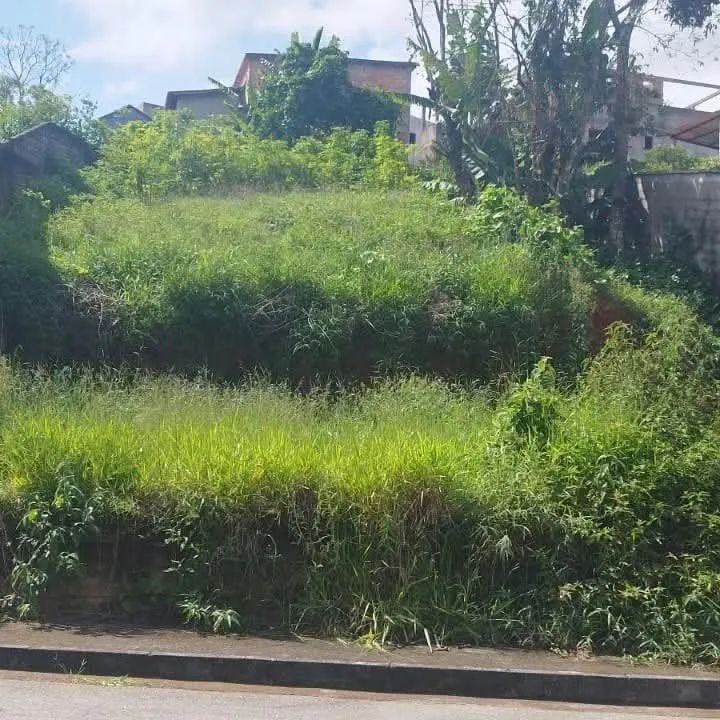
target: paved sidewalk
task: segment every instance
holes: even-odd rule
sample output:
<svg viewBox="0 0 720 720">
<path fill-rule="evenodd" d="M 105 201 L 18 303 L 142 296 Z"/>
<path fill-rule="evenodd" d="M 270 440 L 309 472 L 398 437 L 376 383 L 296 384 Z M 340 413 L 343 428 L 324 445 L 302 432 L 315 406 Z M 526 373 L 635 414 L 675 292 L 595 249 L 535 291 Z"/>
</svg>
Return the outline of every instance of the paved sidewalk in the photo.
<svg viewBox="0 0 720 720">
<path fill-rule="evenodd" d="M 482 669 L 519 670 L 550 672 L 576 672 L 606 675 L 689 677 L 699 679 L 720 680 L 720 670 L 680 668 L 664 664 L 640 664 L 613 657 L 562 656 L 551 652 L 478 648 L 453 648 L 430 652 L 427 646 L 382 650 L 365 649 L 353 643 L 336 640 L 320 640 L 301 636 L 251 637 L 210 635 L 187 630 L 130 627 L 123 625 L 81 626 L 8 623 L 0 625 L 0 646 L 45 646 L 59 648 L 79 648 L 98 651 L 187 654 L 191 655 L 245 658 L 273 657 L 279 659 L 306 661 L 320 660 L 330 662 L 355 663 L 361 662 L 386 663 L 428 667 L 458 667 Z"/>
<path fill-rule="evenodd" d="M 635 665 L 617 658 L 562 657 L 552 653 L 513 650 L 457 649 L 430 652 L 427 647 L 411 647 L 388 651 L 363 649 L 352 643 L 296 637 L 270 638 L 219 637 L 180 630 L 149 629 L 120 626 L 64 626 L 0 624 L 0 669 L 132 677 L 186 681 L 203 681 L 357 691 L 593 703 L 720 708 L 720 674 L 707 669 L 688 669 L 659 665 Z"/>
</svg>

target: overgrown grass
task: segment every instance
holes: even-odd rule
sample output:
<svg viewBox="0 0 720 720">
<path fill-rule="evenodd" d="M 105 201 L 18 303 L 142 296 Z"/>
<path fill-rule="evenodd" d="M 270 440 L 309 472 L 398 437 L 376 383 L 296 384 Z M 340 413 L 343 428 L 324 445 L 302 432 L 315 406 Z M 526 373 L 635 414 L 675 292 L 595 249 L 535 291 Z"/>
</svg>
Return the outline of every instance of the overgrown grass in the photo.
<svg viewBox="0 0 720 720">
<path fill-rule="evenodd" d="M 493 228 L 480 229 L 469 221 L 469 212 L 421 192 L 347 192 L 275 195 L 249 193 L 230 199 L 189 199 L 148 206 L 138 202 L 97 200 L 80 204 L 56 217 L 51 224 L 52 262 L 72 291 L 75 306 L 100 332 L 95 345 L 106 353 L 98 359 L 193 373 L 205 368 L 219 378 L 239 378 L 250 370 L 262 370 L 281 380 L 368 378 L 380 372 L 411 370 L 486 379 L 505 373 L 524 372 L 543 355 L 552 355 L 560 368 L 576 370 L 586 354 L 592 291 L 573 265 L 516 238 L 501 237 Z"/>
<path fill-rule="evenodd" d="M 0 367 L 0 535 L 9 534 L 10 563 L 0 551 L 7 606 L 20 614 L 40 609 L 48 589 L 103 557 L 121 566 L 120 605 L 139 597 L 161 614 L 220 629 L 277 625 L 384 640 L 437 639 L 643 654 L 679 662 L 718 661 L 720 554 L 718 340 L 681 300 L 631 286 L 599 271 L 577 235 L 552 213 L 532 208 L 507 191 L 489 189 L 474 209 L 459 208 L 419 192 L 341 192 L 175 200 L 158 204 L 102 199 L 80 202 L 51 220 L 50 245 L 27 250 L 49 273 L 0 289 L 0 297 L 29 318 L 14 333 L 33 345 L 33 297 L 43 296 L 41 328 L 49 333 L 31 358 L 115 363 L 123 368 L 98 372 Z M 148 370 L 181 369 L 185 378 L 146 374 Z M 607 325 L 625 320 L 605 344 Z M 216 380 L 245 378 L 245 385 L 218 384 Z"/>
<path fill-rule="evenodd" d="M 262 382 L 231 390 L 176 379 L 6 376 L 0 401 L 0 496 L 8 518 L 29 510 L 35 522 L 55 516 L 69 501 L 91 503 L 102 534 L 140 535 L 164 544 L 176 580 L 153 599 L 161 606 L 233 608 L 248 627 L 256 626 L 260 607 L 274 620 L 308 630 L 402 640 L 422 640 L 425 630 L 446 642 L 504 643 L 642 654 L 678 661 L 717 661 L 720 620 L 716 599 L 720 576 L 720 520 L 717 340 L 676 305 L 674 313 L 642 341 L 619 329 L 572 393 L 557 388 L 552 368 L 543 361 L 530 378 L 499 397 L 469 386 L 452 387 L 419 378 L 380 383 L 366 390 L 337 395 L 318 390 L 301 395 Z"/>
</svg>

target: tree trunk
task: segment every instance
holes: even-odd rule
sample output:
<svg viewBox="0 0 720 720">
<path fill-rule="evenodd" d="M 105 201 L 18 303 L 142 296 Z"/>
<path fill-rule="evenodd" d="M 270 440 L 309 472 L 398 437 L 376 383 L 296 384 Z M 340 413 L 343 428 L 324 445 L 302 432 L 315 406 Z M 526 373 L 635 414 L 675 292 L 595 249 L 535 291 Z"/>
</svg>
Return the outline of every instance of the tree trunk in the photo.
<svg viewBox="0 0 720 720">
<path fill-rule="evenodd" d="M 615 75 L 615 94 L 613 111 L 614 143 L 611 192 L 611 208 L 609 228 L 610 241 L 617 255 L 621 256 L 625 248 L 625 217 L 627 202 L 626 194 L 627 188 L 627 169 L 630 133 L 630 45 L 634 25 L 626 22 L 621 25 L 618 34 L 617 65 Z"/>
<path fill-rule="evenodd" d="M 464 141 L 462 130 L 450 113 L 443 113 L 443 132 L 445 133 L 446 157 L 455 178 L 456 183 L 462 196 L 471 202 L 476 198 L 477 190 L 475 179 L 469 170 L 463 156 Z"/>
</svg>

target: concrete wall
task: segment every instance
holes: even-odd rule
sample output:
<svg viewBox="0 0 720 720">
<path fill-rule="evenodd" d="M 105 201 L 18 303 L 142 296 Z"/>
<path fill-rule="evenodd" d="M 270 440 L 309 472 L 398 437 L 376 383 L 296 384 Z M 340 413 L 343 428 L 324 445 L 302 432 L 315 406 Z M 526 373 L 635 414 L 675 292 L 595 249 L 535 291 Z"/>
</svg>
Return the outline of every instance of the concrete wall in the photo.
<svg viewBox="0 0 720 720">
<path fill-rule="evenodd" d="M 720 288 L 720 173 L 675 173 L 671 174 L 644 174 L 636 177 L 640 198 L 649 216 L 648 221 L 652 252 L 656 255 L 678 252 L 692 260 L 696 266 L 711 277 L 716 287 Z"/>
<path fill-rule="evenodd" d="M 154 103 L 143 102 L 141 108 L 142 112 L 152 118 L 157 112 L 165 109 L 163 105 L 159 105 Z"/>
<path fill-rule="evenodd" d="M 410 156 L 410 161 L 415 164 L 434 159 L 437 155 L 436 145 L 439 139 L 440 125 L 430 120 L 425 116 L 421 117 L 414 115 L 410 115 L 409 132 L 413 135 L 414 143 L 414 147 Z"/>
<path fill-rule="evenodd" d="M 668 145 L 681 147 L 694 157 L 718 157 L 718 150 L 716 149 L 677 140 L 668 136 L 653 136 L 653 147 L 665 146 Z M 632 136 L 630 140 L 629 159 L 640 161 L 644 160 L 648 151 L 645 148 L 645 140 L 644 136 Z"/>
<path fill-rule="evenodd" d="M 653 96 L 646 100 L 646 109 L 649 125 L 648 130 L 630 138 L 630 143 L 628 156 L 630 160 L 643 161 L 648 150 L 645 146 L 645 135 L 652 136 L 652 143 L 653 147 L 664 145 L 676 145 L 682 147 L 694 156 L 717 156 L 719 150 L 675 140 L 670 135 L 685 126 L 700 122 L 715 113 L 686 108 L 664 105 Z M 588 133 L 604 129 L 609 125 L 610 119 L 606 109 L 595 114 L 588 127 Z M 717 121 L 718 132 L 720 135 L 720 121 Z"/>
<path fill-rule="evenodd" d="M 122 127 L 132 122 L 147 122 L 151 119 L 149 115 L 145 114 L 144 112 L 133 106 L 128 105 L 123 108 L 118 109 L 99 118 L 103 122 L 110 128 L 115 129 Z"/>
<path fill-rule="evenodd" d="M 94 160 L 94 152 L 85 141 L 53 123 L 45 123 L 31 129 L 4 143 L 0 143 L 0 207 L 7 204 L 17 188 L 27 184 L 33 180 L 62 170 L 77 169 L 89 164 Z"/>
<path fill-rule="evenodd" d="M 196 94 L 179 95 L 177 101 L 177 111 L 190 110 L 195 118 L 202 119 L 217 115 L 223 115 L 228 113 L 228 108 L 226 104 L 226 95 L 220 90 L 194 95 Z"/>
</svg>

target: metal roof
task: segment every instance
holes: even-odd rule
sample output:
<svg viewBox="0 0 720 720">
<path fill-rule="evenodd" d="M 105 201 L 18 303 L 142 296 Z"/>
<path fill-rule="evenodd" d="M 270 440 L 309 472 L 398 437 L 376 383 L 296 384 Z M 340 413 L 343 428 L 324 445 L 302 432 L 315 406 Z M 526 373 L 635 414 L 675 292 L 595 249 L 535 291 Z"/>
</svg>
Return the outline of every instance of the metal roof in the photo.
<svg viewBox="0 0 720 720">
<path fill-rule="evenodd" d="M 693 144 L 715 149 L 719 149 L 720 145 L 720 112 L 716 112 L 698 121 L 695 121 L 676 130 L 670 132 L 670 136 L 674 139 Z"/>
</svg>

